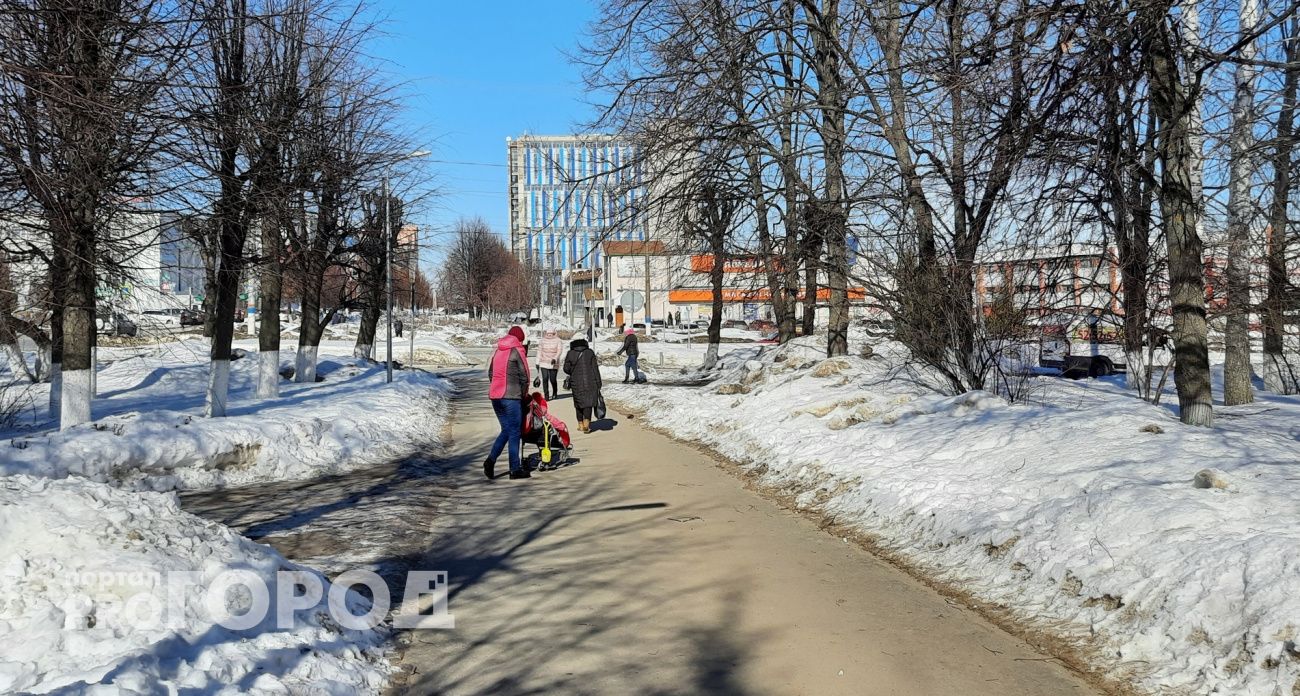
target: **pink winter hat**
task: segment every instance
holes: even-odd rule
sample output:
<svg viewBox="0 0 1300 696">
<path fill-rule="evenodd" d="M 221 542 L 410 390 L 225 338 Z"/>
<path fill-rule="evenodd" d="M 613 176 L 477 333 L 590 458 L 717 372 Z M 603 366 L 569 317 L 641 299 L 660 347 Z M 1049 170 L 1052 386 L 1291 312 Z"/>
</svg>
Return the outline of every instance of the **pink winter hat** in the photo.
<svg viewBox="0 0 1300 696">
<path fill-rule="evenodd" d="M 633 334 L 635 333 L 635 329 L 631 327 L 629 327 L 625 329 L 625 334 Z"/>
</svg>

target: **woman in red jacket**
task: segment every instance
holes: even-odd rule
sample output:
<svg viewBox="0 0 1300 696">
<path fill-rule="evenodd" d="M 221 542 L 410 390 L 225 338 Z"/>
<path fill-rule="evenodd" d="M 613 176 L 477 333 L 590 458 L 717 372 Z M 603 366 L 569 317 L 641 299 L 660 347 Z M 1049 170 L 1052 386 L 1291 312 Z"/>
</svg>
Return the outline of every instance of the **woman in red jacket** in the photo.
<svg viewBox="0 0 1300 696">
<path fill-rule="evenodd" d="M 526 351 L 523 345 L 524 331 L 516 325 L 498 341 L 496 350 L 490 361 L 488 370 L 490 382 L 489 396 L 501 429 L 495 441 L 489 456 L 484 462 L 484 472 L 488 479 L 494 479 L 496 461 L 502 451 L 508 447 L 511 479 L 529 478 L 530 474 L 522 465 L 520 455 L 524 400 L 528 397 L 530 380 Z"/>
</svg>

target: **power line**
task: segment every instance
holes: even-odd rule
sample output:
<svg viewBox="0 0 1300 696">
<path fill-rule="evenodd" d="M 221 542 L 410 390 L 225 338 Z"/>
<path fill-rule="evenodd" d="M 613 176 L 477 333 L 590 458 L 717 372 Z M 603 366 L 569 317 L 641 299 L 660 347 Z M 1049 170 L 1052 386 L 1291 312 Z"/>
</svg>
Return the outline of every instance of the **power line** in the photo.
<svg viewBox="0 0 1300 696">
<path fill-rule="evenodd" d="M 478 162 L 431 159 L 426 159 L 426 161 L 436 163 L 469 166 L 495 167 L 500 168 L 508 168 L 508 164 Z"/>
</svg>

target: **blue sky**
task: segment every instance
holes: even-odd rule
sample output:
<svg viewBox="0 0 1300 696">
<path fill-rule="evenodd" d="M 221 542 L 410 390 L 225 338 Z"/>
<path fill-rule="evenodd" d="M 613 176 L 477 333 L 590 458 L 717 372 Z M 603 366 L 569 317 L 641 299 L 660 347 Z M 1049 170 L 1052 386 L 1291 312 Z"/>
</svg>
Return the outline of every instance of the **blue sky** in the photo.
<svg viewBox="0 0 1300 696">
<path fill-rule="evenodd" d="M 409 219 L 428 231 L 421 235 L 427 251 L 421 255 L 425 265 L 436 264 L 440 256 L 437 246 L 458 217 L 481 216 L 502 235 L 508 230 L 505 138 L 526 132 L 547 134 L 571 132 L 592 115 L 580 83 L 580 73 L 563 53 L 575 50 L 596 8 L 586 0 L 429 0 L 379 0 L 371 9 L 384 19 L 385 36 L 375 41 L 370 50 L 406 88 L 409 126 L 419 131 L 425 147 L 434 152 L 427 164 L 442 194 Z"/>
</svg>

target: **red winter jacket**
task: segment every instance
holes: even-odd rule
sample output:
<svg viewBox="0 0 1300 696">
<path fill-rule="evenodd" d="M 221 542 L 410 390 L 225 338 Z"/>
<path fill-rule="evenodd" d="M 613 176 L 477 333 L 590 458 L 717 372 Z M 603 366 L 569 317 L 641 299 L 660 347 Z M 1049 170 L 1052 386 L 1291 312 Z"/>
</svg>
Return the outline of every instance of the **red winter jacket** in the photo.
<svg viewBox="0 0 1300 696">
<path fill-rule="evenodd" d="M 520 341 L 513 335 L 509 334 L 498 341 L 497 348 L 489 364 L 490 389 L 489 393 L 490 399 L 523 399 L 528 395 L 530 378 L 525 349 Z"/>
</svg>

